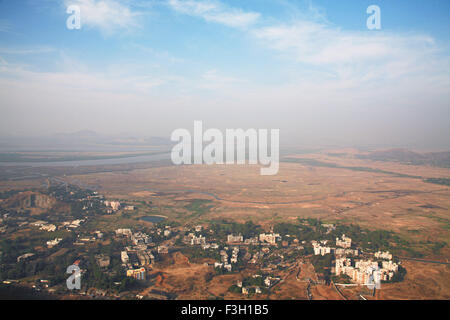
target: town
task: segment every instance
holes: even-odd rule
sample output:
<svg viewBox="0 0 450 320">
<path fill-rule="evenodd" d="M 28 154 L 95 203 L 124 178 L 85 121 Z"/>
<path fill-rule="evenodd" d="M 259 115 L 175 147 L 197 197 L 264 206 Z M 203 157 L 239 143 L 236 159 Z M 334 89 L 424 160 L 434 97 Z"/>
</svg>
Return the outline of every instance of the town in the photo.
<svg viewBox="0 0 450 320">
<path fill-rule="evenodd" d="M 170 256 L 177 252 L 181 253 L 191 261 L 205 266 L 212 272 L 211 277 L 227 274 L 241 275 L 227 290 L 247 298 L 266 295 L 289 274 L 297 272 L 297 280 L 334 286 L 345 285 L 367 286 L 376 283 L 400 281 L 406 272 L 400 261 L 389 252 L 386 244 L 399 239 L 386 232 L 361 231 L 359 227 L 324 223 L 315 219 L 300 219 L 295 223 L 278 223 L 265 230 L 251 221 L 241 224 L 224 220 L 195 225 L 181 225 L 175 222 L 163 220 L 157 223 L 141 223 L 133 227 L 110 228 L 102 229 L 95 222 L 96 216 L 113 215 L 121 211 L 123 215 L 131 215 L 136 209 L 134 205 L 106 198 L 96 192 L 68 185 L 48 186 L 47 195 L 31 195 L 31 201 L 50 201 L 50 196 L 70 204 L 70 215 L 36 214 L 36 219 L 30 218 L 24 219 L 24 212 L 3 209 L 1 222 L 3 234 L 26 232 L 40 236 L 19 237 L 18 244 L 8 240 L 2 242 L 2 262 L 1 279 L 4 284 L 18 284 L 51 294 L 74 294 L 90 297 L 117 298 L 124 297 L 142 299 L 152 297 L 175 298 L 170 292 L 145 296 L 138 293 L 149 284 Z M 71 265 L 77 265 L 81 271 L 82 286 L 80 291 L 69 292 L 65 285 L 66 268 Z M 314 276 L 300 280 L 301 266 L 309 262 L 314 268 Z M 351 239 L 345 232 L 357 235 L 358 239 Z M 306 296 L 311 299 L 309 291 Z"/>
</svg>

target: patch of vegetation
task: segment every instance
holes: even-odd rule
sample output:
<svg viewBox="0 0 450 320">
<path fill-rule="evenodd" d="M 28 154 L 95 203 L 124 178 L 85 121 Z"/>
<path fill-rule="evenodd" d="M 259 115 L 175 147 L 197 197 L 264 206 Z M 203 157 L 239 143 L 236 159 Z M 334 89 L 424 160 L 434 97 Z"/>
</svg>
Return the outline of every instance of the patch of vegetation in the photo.
<svg viewBox="0 0 450 320">
<path fill-rule="evenodd" d="M 442 248 L 443 248 L 448 244 L 445 242 L 436 242 L 432 247 L 432 252 L 435 254 L 439 254 Z"/>
<path fill-rule="evenodd" d="M 249 221 L 243 224 L 238 223 L 234 222 L 230 222 L 225 220 L 220 221 L 213 221 L 210 226 L 210 229 L 214 231 L 214 232 L 217 237 L 224 238 L 229 234 L 242 234 L 244 238 L 249 238 L 254 237 L 258 235 L 264 231 L 259 225 L 255 225 L 253 222 Z"/>
<path fill-rule="evenodd" d="M 242 288 L 241 288 L 236 285 L 233 285 L 229 287 L 228 290 L 229 292 L 236 293 L 238 294 L 242 292 Z"/>
<path fill-rule="evenodd" d="M 406 269 L 399 265 L 398 268 L 398 272 L 396 272 L 392 278 L 388 281 L 382 281 L 385 282 L 390 283 L 394 283 L 403 281 L 407 273 Z"/>
<path fill-rule="evenodd" d="M 391 175 L 397 177 L 407 178 L 422 179 L 422 176 L 417 176 L 404 174 L 367 167 L 351 166 L 343 166 L 335 163 L 331 163 L 319 161 L 314 159 L 298 158 L 283 158 L 282 160 L 283 162 L 298 163 L 309 166 L 321 167 L 334 168 L 345 169 L 354 171 L 367 172 L 384 174 Z"/>
<path fill-rule="evenodd" d="M 194 262 L 198 262 L 198 260 L 205 258 L 210 258 L 216 260 L 220 260 L 220 255 L 218 251 L 216 250 L 204 250 L 201 248 L 197 246 L 198 247 L 187 247 L 183 248 L 182 253 L 189 258 L 190 261 Z"/>
<path fill-rule="evenodd" d="M 334 275 L 330 278 L 332 279 L 334 283 L 349 284 L 353 283 L 351 279 L 348 275 L 344 274 L 343 274 L 338 275 L 340 276 Z"/>
<path fill-rule="evenodd" d="M 1 192 L 0 193 L 0 199 L 7 199 L 21 192 L 29 191 L 29 189 L 25 189 L 23 190 L 9 190 Z"/>
<path fill-rule="evenodd" d="M 319 255 L 315 255 L 311 257 L 311 262 L 313 265 L 316 272 L 317 273 L 323 274 L 324 278 L 326 282 L 329 282 L 331 278 L 331 271 L 332 263 L 334 259 L 334 255 L 330 254 L 327 254 L 323 256 Z"/>
<path fill-rule="evenodd" d="M 201 199 L 195 199 L 193 200 L 187 205 L 183 207 L 190 212 L 192 212 L 191 217 L 201 216 L 210 211 L 214 206 L 212 205 L 207 205 L 212 202 L 211 200 Z"/>
<path fill-rule="evenodd" d="M 450 186 L 450 178 L 428 178 L 423 180 L 423 181 L 429 183 L 437 184 L 441 185 Z"/>
</svg>

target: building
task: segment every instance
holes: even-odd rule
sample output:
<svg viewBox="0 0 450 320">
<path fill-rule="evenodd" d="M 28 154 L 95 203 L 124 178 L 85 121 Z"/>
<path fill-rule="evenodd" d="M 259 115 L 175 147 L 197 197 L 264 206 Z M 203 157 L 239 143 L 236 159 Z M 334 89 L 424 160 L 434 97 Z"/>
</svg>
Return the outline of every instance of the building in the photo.
<svg viewBox="0 0 450 320">
<path fill-rule="evenodd" d="M 162 245 L 160 246 L 158 246 L 157 250 L 159 254 L 168 254 L 169 249 L 168 246 Z"/>
<path fill-rule="evenodd" d="M 122 251 L 121 254 L 121 259 L 122 263 L 127 264 L 129 261 L 129 257 L 127 251 Z"/>
<path fill-rule="evenodd" d="M 62 238 L 56 238 L 53 240 L 47 241 L 47 244 L 48 248 L 52 248 L 57 245 L 62 241 Z"/>
<path fill-rule="evenodd" d="M 132 233 L 130 229 L 117 229 L 115 232 L 117 236 L 124 236 L 122 235 L 129 237 L 133 236 L 132 235 Z"/>
<path fill-rule="evenodd" d="M 110 257 L 102 254 L 100 254 L 95 256 L 96 261 L 99 266 L 99 267 L 103 268 L 104 267 L 108 267 L 110 264 Z"/>
<path fill-rule="evenodd" d="M 328 247 L 326 247 L 319 245 L 316 241 L 313 245 L 314 253 L 314 255 L 320 255 L 324 256 L 326 254 L 330 254 L 332 252 L 332 248 Z"/>
<path fill-rule="evenodd" d="M 206 238 L 203 236 L 198 236 L 198 237 L 194 235 L 193 235 L 191 239 L 191 240 L 190 244 L 193 245 L 204 245 L 206 242 Z"/>
<path fill-rule="evenodd" d="M 171 230 L 165 229 L 167 230 L 164 230 L 163 234 L 165 237 L 169 237 L 171 234 Z"/>
<path fill-rule="evenodd" d="M 105 206 L 113 208 L 111 209 L 115 211 L 116 211 L 120 209 L 120 202 L 116 201 L 104 201 Z"/>
<path fill-rule="evenodd" d="M 103 237 L 103 233 L 100 231 L 95 231 L 94 234 L 96 235 L 97 239 L 102 239 Z"/>
<path fill-rule="evenodd" d="M 242 243 L 243 241 L 243 236 L 241 234 L 237 235 L 229 234 L 227 237 L 227 242 L 230 243 Z"/>
<path fill-rule="evenodd" d="M 379 251 L 374 254 L 375 258 L 390 260 L 392 260 L 392 254 L 388 253 L 390 252 L 388 251 L 385 252 Z"/>
<path fill-rule="evenodd" d="M 127 277 L 132 277 L 138 280 L 145 280 L 146 271 L 144 267 L 136 269 L 131 269 L 127 270 Z"/>
<path fill-rule="evenodd" d="M 251 238 L 245 239 L 244 243 L 248 245 L 259 245 L 259 242 L 258 237 L 255 237 Z"/>
<path fill-rule="evenodd" d="M 344 248 L 350 248 L 351 246 L 351 242 L 352 242 L 351 238 L 346 237 L 344 233 L 341 238 L 343 239 L 336 238 L 336 246 L 338 246 Z"/>
<path fill-rule="evenodd" d="M 154 257 L 150 251 L 145 250 L 141 250 L 136 252 L 137 257 L 141 266 L 143 266 L 150 265 L 154 259 Z"/>
<path fill-rule="evenodd" d="M 358 256 L 359 254 L 359 250 L 357 249 L 352 249 L 336 248 L 335 251 L 335 255 L 339 256 L 348 255 Z"/>
<path fill-rule="evenodd" d="M 281 238 L 279 234 L 269 233 L 271 234 L 260 234 L 259 237 L 260 242 L 266 242 L 270 244 L 276 244 L 276 241 Z"/>
<path fill-rule="evenodd" d="M 394 272 L 398 272 L 398 264 L 395 263 L 391 261 L 382 261 L 382 269 L 384 269 L 388 271 Z"/>
<path fill-rule="evenodd" d="M 142 232 L 139 232 L 132 234 L 131 237 L 132 242 L 136 245 L 147 244 L 151 242 L 151 237 L 146 234 Z"/>
<path fill-rule="evenodd" d="M 23 260 L 24 261 L 33 256 L 34 256 L 34 253 L 27 253 L 22 255 L 18 257 L 17 258 L 17 262 L 19 262 Z"/>
<path fill-rule="evenodd" d="M 398 265 L 390 261 L 383 261 L 382 264 L 383 265 L 381 269 L 379 267 L 378 262 L 370 260 L 360 260 L 355 262 L 355 266 L 353 268 L 350 258 L 337 258 L 336 260 L 335 271 L 336 275 L 345 274 L 351 278 L 356 283 L 365 285 L 368 284 L 372 284 L 378 280 L 382 280 L 386 281 L 391 279 L 398 270 Z"/>
<path fill-rule="evenodd" d="M 43 230 L 49 232 L 54 232 L 56 230 L 56 226 L 52 224 L 45 224 L 47 225 L 42 225 L 40 228 L 40 230 Z"/>
</svg>

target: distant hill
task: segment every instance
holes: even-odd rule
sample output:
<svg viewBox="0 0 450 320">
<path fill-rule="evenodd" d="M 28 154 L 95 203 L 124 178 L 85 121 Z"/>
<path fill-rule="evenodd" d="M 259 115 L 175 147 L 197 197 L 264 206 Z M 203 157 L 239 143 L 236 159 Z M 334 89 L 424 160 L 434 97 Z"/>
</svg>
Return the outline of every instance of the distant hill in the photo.
<svg viewBox="0 0 450 320">
<path fill-rule="evenodd" d="M 17 194 L 13 195 L 2 203 L 2 206 L 9 208 L 28 209 L 32 208 L 45 209 L 49 209 L 57 204 L 57 200 L 54 198 L 44 194 L 38 192 L 26 191 L 25 192 L 21 192 Z"/>
<path fill-rule="evenodd" d="M 358 158 L 363 159 L 367 159 L 375 161 L 385 161 L 398 162 L 407 164 L 418 165 L 426 165 L 450 168 L 450 152 L 442 152 L 420 153 L 412 151 L 405 149 L 391 149 L 387 150 L 375 151 L 365 155 L 357 155 Z"/>
</svg>

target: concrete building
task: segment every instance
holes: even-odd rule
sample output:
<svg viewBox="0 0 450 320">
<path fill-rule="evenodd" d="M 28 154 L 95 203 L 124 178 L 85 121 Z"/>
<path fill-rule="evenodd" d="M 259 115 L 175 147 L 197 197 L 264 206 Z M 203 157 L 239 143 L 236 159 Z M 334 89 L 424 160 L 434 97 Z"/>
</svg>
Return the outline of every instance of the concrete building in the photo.
<svg viewBox="0 0 450 320">
<path fill-rule="evenodd" d="M 121 254 L 121 259 L 122 263 L 127 264 L 129 261 L 129 257 L 127 251 L 122 251 Z"/>
<path fill-rule="evenodd" d="M 127 270 L 127 277 L 132 277 L 138 280 L 145 280 L 146 271 L 145 268 L 139 268 L 137 269 L 131 269 Z"/>
<path fill-rule="evenodd" d="M 198 236 L 198 237 L 194 235 L 193 236 L 191 239 L 191 245 L 204 245 L 206 242 L 206 238 L 203 236 Z"/>
<path fill-rule="evenodd" d="M 48 232 L 52 232 L 56 231 L 56 226 L 52 224 L 45 224 L 47 225 L 42 225 L 40 228 L 40 230 L 43 230 Z"/>
<path fill-rule="evenodd" d="M 108 267 L 110 264 L 110 257 L 102 254 L 98 254 L 100 255 L 96 255 L 95 258 L 98 265 L 103 268 L 104 267 Z"/>
<path fill-rule="evenodd" d="M 230 243 L 242 243 L 243 241 L 243 236 L 241 234 L 237 235 L 236 235 L 231 234 L 227 236 L 227 242 Z"/>
<path fill-rule="evenodd" d="M 57 245 L 62 241 L 62 238 L 56 238 L 53 240 L 47 241 L 47 244 L 48 248 L 52 248 Z"/>
<path fill-rule="evenodd" d="M 260 234 L 259 237 L 260 242 L 266 242 L 270 244 L 276 244 L 276 241 L 280 239 L 281 238 L 279 234 L 269 233 L 271 234 Z"/>
<path fill-rule="evenodd" d="M 336 241 L 336 246 L 344 248 L 350 248 L 351 246 L 351 242 L 352 242 L 351 238 L 346 237 L 344 233 L 341 238 L 340 240 L 337 236 Z"/>
<path fill-rule="evenodd" d="M 115 211 L 116 211 L 120 209 L 120 202 L 118 201 L 104 201 L 105 206 L 113 208 L 111 209 Z"/>
<path fill-rule="evenodd" d="M 379 251 L 374 254 L 375 258 L 390 260 L 392 260 L 392 254 L 388 253 L 390 252 L 388 251 L 385 252 Z"/>
<path fill-rule="evenodd" d="M 132 235 L 132 231 L 129 229 L 117 229 L 115 232 L 117 236 L 124 236 L 131 237 Z"/>
</svg>

